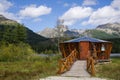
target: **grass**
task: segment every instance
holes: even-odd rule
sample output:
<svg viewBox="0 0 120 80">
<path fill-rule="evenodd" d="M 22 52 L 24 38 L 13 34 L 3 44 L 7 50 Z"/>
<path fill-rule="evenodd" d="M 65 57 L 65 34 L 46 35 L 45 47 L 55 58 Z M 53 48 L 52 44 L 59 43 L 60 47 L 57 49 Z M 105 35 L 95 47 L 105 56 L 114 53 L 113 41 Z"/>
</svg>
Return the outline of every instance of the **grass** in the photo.
<svg viewBox="0 0 120 80">
<path fill-rule="evenodd" d="M 47 57 L 43 57 L 45 58 L 38 56 L 34 56 L 36 57 L 32 57 L 28 60 L 24 61 L 8 62 L 0 62 L 0 80 L 32 80 L 37 79 L 51 75 L 56 75 L 57 69 L 58 71 L 57 62 L 60 57 L 61 56 Z"/>
<path fill-rule="evenodd" d="M 111 58 L 112 60 L 112 62 L 107 64 L 101 65 L 100 64 L 97 68 L 97 77 L 108 78 L 109 79 L 116 80 L 120 80 L 120 58 L 119 57 L 117 58 Z"/>
</svg>

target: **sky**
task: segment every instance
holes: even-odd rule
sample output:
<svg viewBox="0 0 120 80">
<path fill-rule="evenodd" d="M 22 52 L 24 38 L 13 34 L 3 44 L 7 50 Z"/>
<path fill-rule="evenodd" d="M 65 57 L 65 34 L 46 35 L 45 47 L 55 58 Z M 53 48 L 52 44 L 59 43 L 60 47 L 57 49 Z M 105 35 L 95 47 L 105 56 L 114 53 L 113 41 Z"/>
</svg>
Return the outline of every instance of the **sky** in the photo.
<svg viewBox="0 0 120 80">
<path fill-rule="evenodd" d="M 64 20 L 64 22 L 63 24 L 68 26 L 71 29 L 92 29 L 99 25 L 103 24 L 110 23 L 120 22 L 120 0 L 0 0 L 0 14 L 10 19 L 15 20 L 24 25 L 35 32 L 36 32 L 40 31 L 48 27 L 50 28 L 54 28 L 56 26 L 58 18 L 59 19 Z"/>
</svg>

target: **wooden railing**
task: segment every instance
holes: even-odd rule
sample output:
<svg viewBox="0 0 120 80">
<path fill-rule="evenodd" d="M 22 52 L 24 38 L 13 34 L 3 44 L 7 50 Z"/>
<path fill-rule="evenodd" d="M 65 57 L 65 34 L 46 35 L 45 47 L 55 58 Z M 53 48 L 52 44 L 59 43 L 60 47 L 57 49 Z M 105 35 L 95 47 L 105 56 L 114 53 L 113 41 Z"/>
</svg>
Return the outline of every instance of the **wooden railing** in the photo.
<svg viewBox="0 0 120 80">
<path fill-rule="evenodd" d="M 70 55 L 65 58 L 61 59 L 59 62 L 59 69 L 58 73 L 60 74 L 66 71 L 70 70 L 70 69 L 72 65 L 76 60 L 76 54 L 77 52 L 75 48 L 70 54 Z"/>
<path fill-rule="evenodd" d="M 94 61 L 93 57 L 88 57 L 87 60 L 87 71 L 93 76 L 95 76 L 95 64 L 94 66 L 95 62 L 95 59 Z"/>
</svg>

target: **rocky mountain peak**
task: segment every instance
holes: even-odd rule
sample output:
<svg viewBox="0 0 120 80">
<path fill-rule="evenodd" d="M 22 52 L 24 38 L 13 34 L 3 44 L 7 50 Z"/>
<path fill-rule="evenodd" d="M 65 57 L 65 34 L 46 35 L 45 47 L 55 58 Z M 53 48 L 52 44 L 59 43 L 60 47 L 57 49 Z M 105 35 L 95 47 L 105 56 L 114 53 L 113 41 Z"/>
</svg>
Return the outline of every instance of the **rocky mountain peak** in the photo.
<svg viewBox="0 0 120 80">
<path fill-rule="evenodd" d="M 43 30 L 36 33 L 45 37 L 50 38 L 54 37 L 56 34 L 55 33 L 55 29 L 54 29 L 47 27 Z"/>
<path fill-rule="evenodd" d="M 95 29 L 99 30 L 104 31 L 111 34 L 114 33 L 120 33 L 120 23 L 108 23 L 106 24 L 100 25 Z"/>
<path fill-rule="evenodd" d="M 0 24 L 16 24 L 18 22 L 13 20 L 8 19 L 2 15 L 0 15 Z"/>
<path fill-rule="evenodd" d="M 120 23 L 106 23 L 108 24 L 99 25 L 97 28 L 120 28 Z"/>
<path fill-rule="evenodd" d="M 120 37 L 119 34 L 120 36 L 120 23 L 106 23 L 108 24 L 103 24 L 98 26 L 94 29 L 89 30 L 75 29 L 70 29 L 66 26 L 62 25 L 59 25 L 59 29 L 60 33 L 59 31 L 60 34 L 59 35 L 71 37 L 77 37 L 82 35 L 86 35 L 86 34 L 95 37 L 92 35 L 98 36 L 96 35 L 103 36 L 105 37 L 103 38 L 107 38 L 105 35 L 109 36 L 107 37 L 111 36 L 109 37 L 116 36 Z M 58 34 L 57 29 L 58 28 L 48 28 L 44 29 L 44 30 L 39 32 L 38 34 L 42 35 L 43 36 L 48 38 L 52 38 L 57 37 L 57 32 Z"/>
<path fill-rule="evenodd" d="M 59 27 L 60 31 L 66 32 L 65 31 L 69 30 L 68 27 L 69 26 L 61 25 Z"/>
<path fill-rule="evenodd" d="M 9 19 L 6 18 L 2 15 L 0 15 L 0 21 L 7 20 Z"/>
</svg>

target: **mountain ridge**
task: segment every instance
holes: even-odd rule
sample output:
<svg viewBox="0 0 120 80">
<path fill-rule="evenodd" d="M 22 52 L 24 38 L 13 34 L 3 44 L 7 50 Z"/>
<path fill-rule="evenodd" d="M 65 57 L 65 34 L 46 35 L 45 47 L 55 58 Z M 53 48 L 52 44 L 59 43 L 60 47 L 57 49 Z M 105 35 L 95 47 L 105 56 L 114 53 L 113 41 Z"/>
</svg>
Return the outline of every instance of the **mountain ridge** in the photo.
<svg viewBox="0 0 120 80">
<path fill-rule="evenodd" d="M 65 31 L 63 31 L 64 36 L 67 37 L 68 36 L 69 37 L 73 37 L 86 36 L 87 35 L 92 37 L 96 37 L 97 35 L 96 34 L 98 34 L 99 37 L 101 32 L 102 35 L 105 35 L 104 37 L 104 39 L 106 35 L 106 37 L 106 38 L 110 38 L 114 37 L 112 38 L 120 37 L 120 23 L 109 23 L 105 24 L 99 25 L 94 29 L 89 29 L 85 30 L 79 29 L 71 29 L 71 30 L 68 28 L 67 27 Z M 58 37 L 54 35 L 58 32 L 55 32 L 55 28 L 49 28 L 51 29 L 48 28 L 46 32 L 46 29 L 44 29 L 44 30 L 37 33 L 38 34 L 39 34 L 45 37 L 49 38 L 53 38 Z M 95 34 L 96 35 L 96 36 L 92 35 Z M 47 35 L 48 33 L 50 35 Z M 64 26 L 63 24 L 62 26 Z M 47 31 L 47 34 L 46 33 Z M 93 33 L 94 32 L 96 33 Z"/>
<path fill-rule="evenodd" d="M 104 31 L 110 34 L 114 33 L 119 34 L 120 34 L 120 23 L 108 23 L 106 24 L 97 26 L 96 29 L 99 30 Z"/>
<path fill-rule="evenodd" d="M 0 15 L 0 24 L 5 24 L 3 25 L 12 24 L 18 24 L 18 22 L 7 18 L 2 15 Z"/>
</svg>

